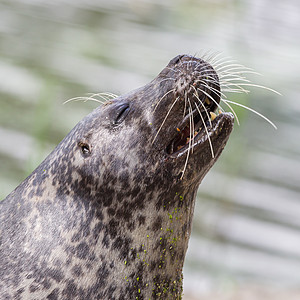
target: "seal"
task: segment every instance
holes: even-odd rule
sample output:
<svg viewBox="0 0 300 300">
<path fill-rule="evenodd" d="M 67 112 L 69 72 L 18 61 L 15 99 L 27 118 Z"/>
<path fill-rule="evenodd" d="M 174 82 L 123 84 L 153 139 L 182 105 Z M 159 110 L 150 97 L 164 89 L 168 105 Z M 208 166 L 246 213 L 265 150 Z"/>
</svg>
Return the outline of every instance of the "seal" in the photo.
<svg viewBox="0 0 300 300">
<path fill-rule="evenodd" d="M 34 172 L 1 202 L 0 218 L 0 299 L 182 299 L 182 269 L 190 235 L 196 192 L 201 181 L 220 155 L 232 131 L 234 116 L 230 113 L 213 114 L 217 109 L 221 96 L 218 76 L 213 67 L 202 59 L 186 55 L 179 55 L 170 61 L 157 77 L 145 86 L 114 99 L 97 108 L 76 125 L 71 131 Z"/>
</svg>

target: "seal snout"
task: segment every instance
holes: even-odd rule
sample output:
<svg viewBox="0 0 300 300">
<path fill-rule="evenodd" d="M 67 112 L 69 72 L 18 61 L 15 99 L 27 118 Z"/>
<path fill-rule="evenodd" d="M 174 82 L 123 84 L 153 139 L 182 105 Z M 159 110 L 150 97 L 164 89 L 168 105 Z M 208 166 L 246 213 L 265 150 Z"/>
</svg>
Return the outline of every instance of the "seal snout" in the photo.
<svg viewBox="0 0 300 300">
<path fill-rule="evenodd" d="M 182 104 L 183 112 L 177 112 L 178 117 L 184 115 L 178 122 L 177 126 L 175 127 L 177 132 L 166 147 L 166 152 L 170 155 L 194 147 L 194 142 L 199 135 L 208 134 L 209 128 L 212 128 L 212 123 L 216 117 L 216 110 L 219 105 L 221 93 L 218 75 L 210 64 L 201 59 L 185 55 L 179 57 L 173 69 L 176 73 L 176 76 L 174 92 L 175 102 L 178 102 Z"/>
</svg>

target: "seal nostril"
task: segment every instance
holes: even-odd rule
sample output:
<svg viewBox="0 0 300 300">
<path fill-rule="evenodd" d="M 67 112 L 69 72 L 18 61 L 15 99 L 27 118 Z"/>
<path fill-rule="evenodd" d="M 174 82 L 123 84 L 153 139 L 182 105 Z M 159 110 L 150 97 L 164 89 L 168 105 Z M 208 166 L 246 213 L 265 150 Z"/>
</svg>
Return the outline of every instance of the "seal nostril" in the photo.
<svg viewBox="0 0 300 300">
<path fill-rule="evenodd" d="M 114 113 L 115 114 L 114 116 L 113 123 L 114 125 L 118 125 L 124 121 L 130 110 L 129 104 L 127 103 L 123 103 L 117 107 Z"/>
</svg>

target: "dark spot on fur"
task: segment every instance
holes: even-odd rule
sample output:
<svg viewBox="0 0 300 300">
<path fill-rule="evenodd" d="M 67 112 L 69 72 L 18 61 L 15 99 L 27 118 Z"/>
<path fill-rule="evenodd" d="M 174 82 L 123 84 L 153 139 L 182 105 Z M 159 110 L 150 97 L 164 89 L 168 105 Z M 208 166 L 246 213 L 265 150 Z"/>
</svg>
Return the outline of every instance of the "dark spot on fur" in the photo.
<svg viewBox="0 0 300 300">
<path fill-rule="evenodd" d="M 77 289 L 77 288 L 73 281 L 68 281 L 66 287 L 62 292 L 62 295 L 68 296 L 69 298 L 69 299 L 74 297 L 76 295 Z"/>
<path fill-rule="evenodd" d="M 123 239 L 121 237 L 117 237 L 113 243 L 112 246 L 113 249 L 119 249 L 117 250 L 121 249 L 123 243 Z"/>
<path fill-rule="evenodd" d="M 57 288 L 53 290 L 46 298 L 46 299 L 53 300 L 58 300 L 59 293 L 59 289 Z"/>
<path fill-rule="evenodd" d="M 39 291 L 39 286 L 35 284 L 31 284 L 29 288 L 30 293 L 33 293 L 37 291 L 38 289 Z"/>
<path fill-rule="evenodd" d="M 138 215 L 138 220 L 139 226 L 145 225 L 145 218 L 146 220 L 145 216 L 140 215 L 139 217 Z"/>
<path fill-rule="evenodd" d="M 81 259 L 85 259 L 89 253 L 89 247 L 86 242 L 83 242 L 81 243 L 77 246 L 75 252 L 76 250 L 76 256 Z"/>
<path fill-rule="evenodd" d="M 109 248 L 110 244 L 110 240 L 107 234 L 105 234 L 102 240 L 102 244 L 105 248 Z"/>
<path fill-rule="evenodd" d="M 63 280 L 64 276 L 62 270 L 57 268 L 55 269 L 50 268 L 46 268 L 44 273 L 48 276 L 53 279 L 57 282 L 61 282 Z M 45 283 L 44 287 L 49 288 L 47 283 L 45 281 Z"/>
<path fill-rule="evenodd" d="M 22 294 L 25 290 L 24 288 L 19 288 L 21 289 L 18 289 L 15 295 L 15 298 L 14 299 L 18 300 L 22 298 L 21 296 Z"/>
<path fill-rule="evenodd" d="M 110 207 L 107 209 L 107 211 L 108 215 L 112 217 L 113 216 L 115 215 L 115 209 Z"/>
<path fill-rule="evenodd" d="M 71 269 L 73 270 L 71 270 L 74 277 L 81 277 L 83 274 L 82 267 L 80 265 L 76 265 Z"/>
<path fill-rule="evenodd" d="M 118 222 L 113 219 L 109 221 L 107 228 L 108 232 L 113 240 L 114 238 L 115 240 L 116 235 L 117 237 L 118 231 Z"/>
<path fill-rule="evenodd" d="M 131 233 L 135 228 L 136 226 L 136 222 L 132 221 L 134 222 L 131 222 L 129 223 L 127 228 L 128 228 Z"/>
<path fill-rule="evenodd" d="M 99 282 L 99 287 L 97 288 L 101 288 L 106 285 L 106 281 L 108 276 L 109 276 L 109 271 L 106 266 L 106 263 L 102 263 L 104 264 L 97 270 L 97 278 L 102 279 Z"/>
<path fill-rule="evenodd" d="M 161 216 L 158 216 L 152 226 L 152 230 L 155 231 L 157 231 L 161 229 L 162 225 L 162 220 Z"/>
</svg>

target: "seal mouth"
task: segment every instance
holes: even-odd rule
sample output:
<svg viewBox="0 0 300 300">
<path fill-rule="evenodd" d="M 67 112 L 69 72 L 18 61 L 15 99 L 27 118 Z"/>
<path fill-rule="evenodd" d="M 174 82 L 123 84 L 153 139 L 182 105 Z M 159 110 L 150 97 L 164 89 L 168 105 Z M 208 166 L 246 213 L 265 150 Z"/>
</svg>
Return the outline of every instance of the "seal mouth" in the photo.
<svg viewBox="0 0 300 300">
<path fill-rule="evenodd" d="M 186 116 L 177 128 L 176 127 L 177 132 L 175 136 L 166 147 L 166 151 L 168 155 L 173 156 L 177 156 L 177 154 L 184 153 L 190 148 L 194 148 L 197 141 L 202 140 L 206 136 L 212 131 L 214 131 L 215 126 L 219 121 L 224 113 L 220 111 L 216 112 L 216 103 L 211 104 L 209 100 L 205 100 L 206 105 L 202 104 L 202 110 L 197 106 L 193 111 L 186 115 Z"/>
</svg>

